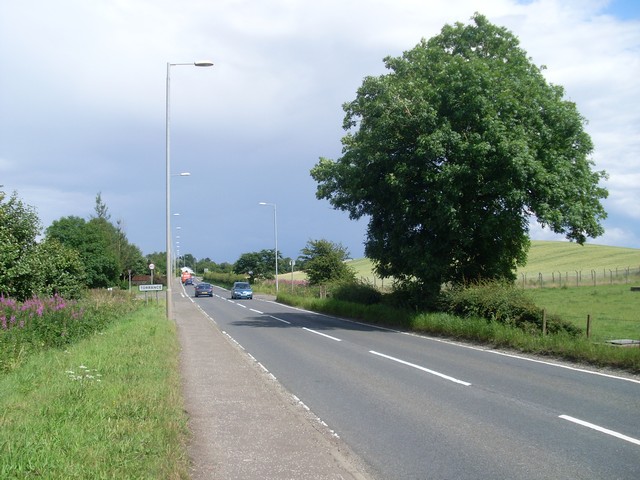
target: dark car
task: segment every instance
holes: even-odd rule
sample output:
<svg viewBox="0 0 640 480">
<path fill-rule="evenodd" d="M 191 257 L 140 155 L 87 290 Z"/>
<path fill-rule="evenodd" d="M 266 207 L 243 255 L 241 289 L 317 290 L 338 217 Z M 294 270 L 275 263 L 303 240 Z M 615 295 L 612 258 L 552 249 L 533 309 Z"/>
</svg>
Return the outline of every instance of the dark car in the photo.
<svg viewBox="0 0 640 480">
<path fill-rule="evenodd" d="M 187 277 L 184 283 L 184 285 L 193 285 L 193 279 L 192 277 L 188 277 L 188 279 Z"/>
<path fill-rule="evenodd" d="M 213 295 L 213 286 L 209 283 L 204 282 L 196 285 L 195 289 L 195 293 L 194 296 L 197 297 L 201 295 L 209 296 L 212 297 Z"/>
<path fill-rule="evenodd" d="M 231 290 L 231 299 L 253 299 L 253 292 L 251 287 L 248 282 L 235 282 Z"/>
</svg>

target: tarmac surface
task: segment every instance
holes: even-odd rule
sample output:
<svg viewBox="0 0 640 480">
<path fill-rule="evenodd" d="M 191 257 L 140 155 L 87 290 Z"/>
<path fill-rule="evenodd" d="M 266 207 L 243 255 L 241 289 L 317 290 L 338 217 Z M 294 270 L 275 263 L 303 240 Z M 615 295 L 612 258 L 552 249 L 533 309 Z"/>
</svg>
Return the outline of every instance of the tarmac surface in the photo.
<svg viewBox="0 0 640 480">
<path fill-rule="evenodd" d="M 205 314 L 189 297 L 173 293 L 173 316 L 176 322 L 181 351 L 180 365 L 183 385 L 183 394 L 191 436 L 188 448 L 191 461 L 191 479 L 196 480 L 212 479 L 271 480 L 371 480 L 365 468 L 357 456 L 295 397 L 288 392 L 251 357 L 219 329 L 214 319 Z"/>
</svg>

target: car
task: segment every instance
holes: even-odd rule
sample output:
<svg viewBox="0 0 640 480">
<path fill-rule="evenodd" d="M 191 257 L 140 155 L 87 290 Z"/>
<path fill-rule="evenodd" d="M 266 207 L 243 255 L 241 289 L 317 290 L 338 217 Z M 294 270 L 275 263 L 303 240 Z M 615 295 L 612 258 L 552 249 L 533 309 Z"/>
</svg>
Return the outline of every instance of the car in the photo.
<svg viewBox="0 0 640 480">
<path fill-rule="evenodd" d="M 184 285 L 193 285 L 193 279 L 192 277 L 188 277 L 188 279 L 187 277 L 184 283 Z"/>
<path fill-rule="evenodd" d="M 203 295 L 211 297 L 213 296 L 213 286 L 209 283 L 204 282 L 197 284 L 195 288 L 195 292 L 194 297 L 198 297 L 201 295 Z"/>
<path fill-rule="evenodd" d="M 233 286 L 231 290 L 231 299 L 253 299 L 253 292 L 251 287 L 248 282 L 234 282 Z"/>
</svg>

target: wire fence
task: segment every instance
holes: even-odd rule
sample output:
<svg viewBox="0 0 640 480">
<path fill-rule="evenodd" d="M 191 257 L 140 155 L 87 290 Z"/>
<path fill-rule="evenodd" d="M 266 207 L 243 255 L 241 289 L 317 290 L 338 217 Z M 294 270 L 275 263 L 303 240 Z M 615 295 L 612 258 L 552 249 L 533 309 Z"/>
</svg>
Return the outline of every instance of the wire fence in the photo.
<svg viewBox="0 0 640 480">
<path fill-rule="evenodd" d="M 640 267 L 628 267 L 604 268 L 567 271 L 555 271 L 544 273 L 540 272 L 536 273 L 524 272 L 520 274 L 519 282 L 522 288 L 565 287 L 595 286 L 600 285 L 608 285 L 637 282 L 640 281 Z"/>
</svg>

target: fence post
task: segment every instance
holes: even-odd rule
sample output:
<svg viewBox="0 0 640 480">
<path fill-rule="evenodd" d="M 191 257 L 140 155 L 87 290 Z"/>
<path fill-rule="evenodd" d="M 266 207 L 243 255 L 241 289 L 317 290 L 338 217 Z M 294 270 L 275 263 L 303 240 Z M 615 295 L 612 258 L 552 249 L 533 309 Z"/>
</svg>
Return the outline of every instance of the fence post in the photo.
<svg viewBox="0 0 640 480">
<path fill-rule="evenodd" d="M 543 309 L 542 326 L 542 333 L 544 337 L 546 334 L 547 321 L 546 314 L 546 309 Z"/>
<path fill-rule="evenodd" d="M 591 332 L 591 316 L 589 313 L 587 316 L 587 321 L 586 334 L 587 338 L 590 338 Z"/>
</svg>

